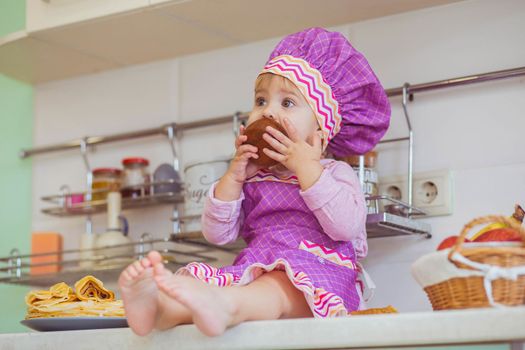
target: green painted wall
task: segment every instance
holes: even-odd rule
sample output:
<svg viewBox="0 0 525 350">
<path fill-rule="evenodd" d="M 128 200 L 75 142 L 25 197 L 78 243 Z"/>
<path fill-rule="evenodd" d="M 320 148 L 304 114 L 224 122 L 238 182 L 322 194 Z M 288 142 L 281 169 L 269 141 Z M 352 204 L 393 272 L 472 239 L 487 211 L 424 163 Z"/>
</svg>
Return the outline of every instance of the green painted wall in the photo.
<svg viewBox="0 0 525 350">
<path fill-rule="evenodd" d="M 25 0 L 0 0 L 0 36 L 3 36 L 9 33 L 25 29 Z"/>
<path fill-rule="evenodd" d="M 31 174 L 32 170 L 30 160 L 20 160 L 17 155 L 21 148 L 31 146 L 32 142 L 33 110 L 33 86 L 8 78 L 0 73 L 0 256 L 6 256 L 14 246 L 24 253 L 29 252 L 30 247 L 31 213 Z M 25 315 L 24 295 L 28 291 L 27 287 L 0 284 L 0 333 L 28 331 L 18 323 Z M 0 0 L 0 37 L 12 32 L 25 29 L 25 0 Z"/>
</svg>

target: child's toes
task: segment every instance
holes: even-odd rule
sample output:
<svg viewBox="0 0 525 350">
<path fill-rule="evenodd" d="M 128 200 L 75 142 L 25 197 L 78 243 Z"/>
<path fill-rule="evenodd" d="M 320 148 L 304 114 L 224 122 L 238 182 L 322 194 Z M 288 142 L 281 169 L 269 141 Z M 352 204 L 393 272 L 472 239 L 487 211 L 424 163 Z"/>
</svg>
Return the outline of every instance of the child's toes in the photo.
<svg viewBox="0 0 525 350">
<path fill-rule="evenodd" d="M 147 256 L 153 266 L 157 264 L 162 262 L 162 257 L 159 252 L 155 251 L 150 251 Z"/>
<path fill-rule="evenodd" d="M 128 282 L 132 280 L 132 278 L 129 273 L 127 269 L 125 270 L 121 273 L 121 274 L 119 279 L 123 281 Z"/>
<path fill-rule="evenodd" d="M 129 264 L 131 265 L 128 265 L 125 269 L 126 272 L 132 276 L 134 271 L 135 273 L 136 271 L 133 265 L 134 264 Z"/>
<path fill-rule="evenodd" d="M 135 269 L 139 274 L 145 269 L 142 264 L 141 261 L 135 261 L 133 264 L 133 265 Z"/>
<path fill-rule="evenodd" d="M 147 268 L 152 267 L 151 261 L 147 258 L 144 258 L 140 260 L 140 263 L 143 268 Z"/>
</svg>

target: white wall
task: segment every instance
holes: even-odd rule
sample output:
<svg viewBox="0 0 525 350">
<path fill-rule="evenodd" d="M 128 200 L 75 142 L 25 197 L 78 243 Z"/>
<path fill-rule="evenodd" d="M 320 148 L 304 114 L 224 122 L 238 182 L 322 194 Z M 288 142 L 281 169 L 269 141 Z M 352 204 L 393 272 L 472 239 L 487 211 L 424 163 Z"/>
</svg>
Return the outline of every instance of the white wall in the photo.
<svg viewBox="0 0 525 350">
<path fill-rule="evenodd" d="M 434 249 L 444 237 L 458 233 L 464 223 L 476 216 L 491 213 L 510 214 L 514 204 L 525 198 L 525 157 L 521 135 L 525 129 L 525 78 L 508 80 L 419 94 L 410 108 L 415 135 L 415 172 L 449 168 L 453 173 L 455 185 L 455 208 L 453 216 L 425 219 L 433 225 L 434 237 L 429 240 L 417 237 L 380 238 L 369 241 L 370 251 L 365 263 L 379 289 L 369 306 L 393 305 L 402 311 L 426 310 L 430 307 L 423 292 L 408 273 L 411 263 L 420 256 Z M 249 110 L 252 102 L 252 82 L 279 38 L 246 45 L 67 80 L 39 85 L 36 89 L 34 145 L 55 143 L 87 135 L 101 135 L 156 126 L 167 122 L 197 120 Z M 525 46 L 520 38 L 525 28 L 525 2 L 518 0 L 495 1 L 475 0 L 336 27 L 348 37 L 352 43 L 365 54 L 386 88 L 401 86 L 404 82 L 417 83 L 522 66 L 525 61 Z M 33 230 L 56 230 L 64 234 L 66 247 L 77 247 L 79 234 L 85 229 L 81 218 L 59 219 L 42 215 L 39 210 L 46 205 L 38 199 L 43 195 L 56 192 L 61 184 L 69 184 L 76 189 L 83 189 L 83 165 L 77 153 L 72 151 L 34 157 L 34 192 Z M 223 157 L 232 153 L 233 137 L 230 124 L 186 132 L 180 143 L 183 164 Z M 133 155 L 145 156 L 151 160 L 151 169 L 171 159 L 167 143 L 159 137 L 102 146 L 90 156 L 94 167 L 118 165 L 123 157 Z M 146 230 L 162 237 L 170 231 L 169 206 L 137 211 L 128 211 L 133 238 Z M 378 169 L 381 175 L 401 174 L 406 170 L 405 144 L 392 144 L 379 147 L 380 152 Z M 404 136 L 405 126 L 398 98 L 393 98 L 392 126 L 386 137 Z M 104 216 L 96 216 L 94 229 L 100 233 L 104 227 Z"/>
<path fill-rule="evenodd" d="M 513 210 L 513 205 L 525 198 L 525 154 L 513 151 L 520 148 L 525 122 L 525 78 L 479 84 L 419 94 L 409 108 L 415 135 L 415 172 L 439 169 L 451 169 L 455 184 L 455 209 L 453 215 L 425 220 L 432 224 L 434 236 L 431 240 L 412 237 L 383 238 L 370 240 L 370 252 L 365 264 L 379 287 L 371 306 L 379 306 L 390 303 L 404 311 L 430 308 L 425 295 L 410 275 L 410 266 L 415 259 L 427 252 L 435 249 L 444 237 L 458 233 L 466 222 L 477 216 L 495 213 L 509 215 Z M 525 29 L 525 3 L 521 1 L 470 1 L 349 25 L 350 40 L 364 52 L 386 87 L 401 86 L 405 81 L 414 84 L 523 66 L 525 61 L 525 47 L 519 33 Z M 378 170 L 380 175 L 399 174 L 407 171 L 406 144 L 399 143 L 379 147 L 380 154 Z M 391 100 L 393 107 L 393 124 L 385 138 L 403 136 L 406 129 L 399 97 Z"/>
</svg>

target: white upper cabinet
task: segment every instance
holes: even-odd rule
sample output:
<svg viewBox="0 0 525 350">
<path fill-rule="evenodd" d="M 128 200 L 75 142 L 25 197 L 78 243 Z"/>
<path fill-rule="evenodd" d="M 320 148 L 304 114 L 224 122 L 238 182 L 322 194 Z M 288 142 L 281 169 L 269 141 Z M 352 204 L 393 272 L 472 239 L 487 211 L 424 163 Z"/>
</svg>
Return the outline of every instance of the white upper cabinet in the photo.
<svg viewBox="0 0 525 350">
<path fill-rule="evenodd" d="M 459 0 L 390 0 L 381 2 L 365 0 L 164 0 L 26 0 L 27 21 L 26 29 L 0 38 L 0 73 L 22 81 L 38 84 L 44 82 L 78 76 L 126 66 L 183 56 L 282 36 L 311 26 L 331 27 L 428 7 L 452 3 Z"/>
<path fill-rule="evenodd" d="M 149 4 L 149 0 L 26 0 L 26 30 L 29 32 L 38 31 L 84 21 L 146 8 Z"/>
</svg>

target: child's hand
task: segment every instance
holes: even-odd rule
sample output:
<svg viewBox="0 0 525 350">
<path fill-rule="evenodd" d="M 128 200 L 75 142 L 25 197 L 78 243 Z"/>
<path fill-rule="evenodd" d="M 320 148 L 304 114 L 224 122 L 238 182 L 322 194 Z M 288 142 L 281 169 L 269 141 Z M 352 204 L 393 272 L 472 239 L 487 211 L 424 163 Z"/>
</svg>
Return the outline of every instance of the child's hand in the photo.
<svg viewBox="0 0 525 350">
<path fill-rule="evenodd" d="M 322 152 L 321 138 L 316 134 L 313 136 L 312 145 L 299 138 L 296 128 L 291 124 L 287 118 L 284 118 L 284 126 L 289 136 L 288 137 L 279 131 L 271 127 L 266 127 L 266 132 L 263 136 L 264 140 L 268 142 L 275 150 L 264 148 L 263 152 L 273 159 L 281 163 L 287 168 L 297 174 L 300 172 L 301 168 L 314 166 L 314 164 L 320 164 Z"/>
<path fill-rule="evenodd" d="M 235 143 L 236 152 L 234 157 L 226 174 L 228 176 L 237 183 L 243 183 L 248 178 L 255 174 L 260 168 L 251 162 L 249 162 L 250 158 L 258 158 L 257 152 L 258 150 L 256 146 L 243 143 L 247 141 L 247 136 L 244 135 L 245 127 L 241 124 L 239 136 L 236 138 Z"/>
</svg>

